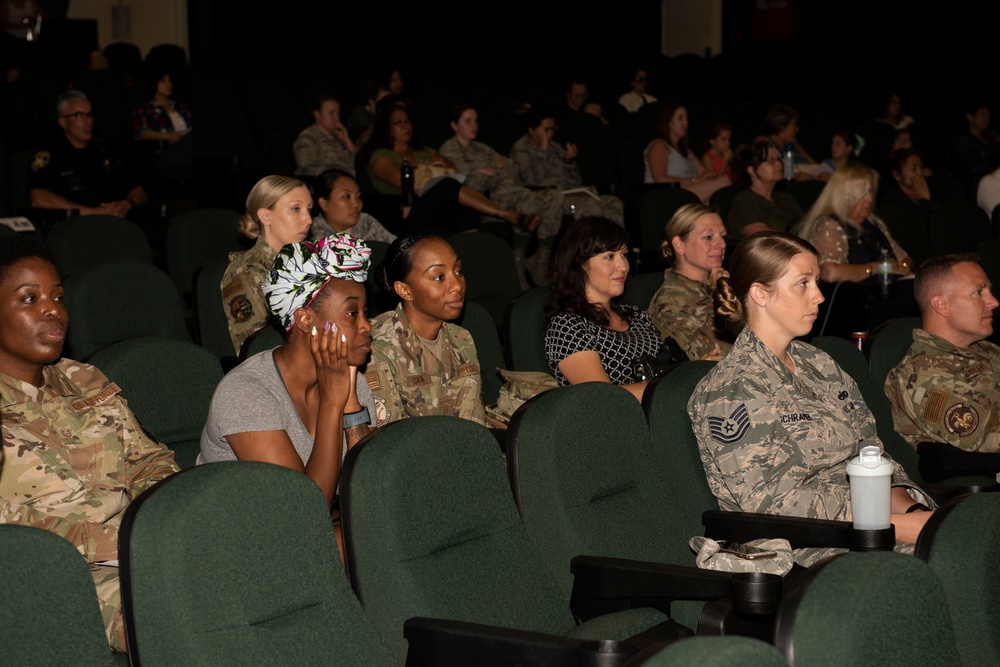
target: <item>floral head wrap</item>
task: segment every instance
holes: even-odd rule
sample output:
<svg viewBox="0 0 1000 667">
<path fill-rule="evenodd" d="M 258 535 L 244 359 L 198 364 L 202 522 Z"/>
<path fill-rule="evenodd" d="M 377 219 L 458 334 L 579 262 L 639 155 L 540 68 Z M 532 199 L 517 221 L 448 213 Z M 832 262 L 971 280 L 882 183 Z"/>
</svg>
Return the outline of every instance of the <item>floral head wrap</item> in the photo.
<svg viewBox="0 0 1000 667">
<path fill-rule="evenodd" d="M 279 318 L 286 331 L 292 329 L 295 310 L 307 306 L 332 278 L 364 282 L 367 277 L 371 250 L 362 239 L 341 233 L 322 238 L 317 241 L 287 244 L 278 253 L 265 279 L 262 289 L 272 313 Z"/>
</svg>

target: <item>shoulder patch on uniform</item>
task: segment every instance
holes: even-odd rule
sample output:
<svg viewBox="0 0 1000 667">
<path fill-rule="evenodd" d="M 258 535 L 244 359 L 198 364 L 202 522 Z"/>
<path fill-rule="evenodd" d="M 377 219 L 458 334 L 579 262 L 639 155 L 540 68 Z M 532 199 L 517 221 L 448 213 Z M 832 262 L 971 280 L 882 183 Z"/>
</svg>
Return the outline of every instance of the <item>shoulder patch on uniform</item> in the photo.
<svg viewBox="0 0 1000 667">
<path fill-rule="evenodd" d="M 949 395 L 940 391 L 934 390 L 928 395 L 924 410 L 924 419 L 931 421 L 940 421 L 944 412 L 945 402 Z"/>
<path fill-rule="evenodd" d="M 377 395 L 374 396 L 375 410 L 375 421 L 376 427 L 381 426 L 389 421 L 390 415 L 387 409 L 385 399 Z"/>
<path fill-rule="evenodd" d="M 381 384 L 379 379 L 377 370 L 371 369 L 366 371 L 364 375 L 369 386 L 372 391 L 377 391 L 381 389 Z"/>
<path fill-rule="evenodd" d="M 749 416 L 745 404 L 741 403 L 726 417 L 720 417 L 712 416 L 708 417 L 710 431 L 713 439 L 721 444 L 731 444 L 739 441 L 746 433 L 750 425 Z"/>
<path fill-rule="evenodd" d="M 47 166 L 51 158 L 50 152 L 45 151 L 37 151 L 35 154 L 31 164 L 31 168 L 33 172 L 39 172 Z"/>
<path fill-rule="evenodd" d="M 230 300 L 229 305 L 230 314 L 236 322 L 243 322 L 249 319 L 253 316 L 253 305 L 246 295 L 241 293 Z"/>
<path fill-rule="evenodd" d="M 950 407 L 945 414 L 944 423 L 949 432 L 962 437 L 968 436 L 974 432 L 978 426 L 979 418 L 976 410 L 972 407 L 960 403 Z"/>
</svg>

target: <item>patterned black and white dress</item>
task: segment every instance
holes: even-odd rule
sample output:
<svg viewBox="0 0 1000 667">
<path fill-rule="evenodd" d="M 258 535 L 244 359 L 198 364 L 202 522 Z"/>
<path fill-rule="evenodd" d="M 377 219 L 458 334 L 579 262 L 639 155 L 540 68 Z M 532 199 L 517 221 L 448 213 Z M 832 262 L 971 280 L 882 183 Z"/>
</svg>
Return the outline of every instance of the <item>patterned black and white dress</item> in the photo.
<svg viewBox="0 0 1000 667">
<path fill-rule="evenodd" d="M 631 382 L 632 363 L 638 357 L 647 353 L 655 356 L 660 349 L 661 340 L 648 314 L 630 305 L 625 305 L 630 312 L 631 325 L 627 331 L 619 332 L 604 328 L 576 313 L 560 313 L 549 319 L 545 336 L 545 350 L 550 370 L 562 387 L 570 384 L 558 367 L 562 360 L 577 352 L 591 350 L 598 351 L 603 366 L 613 384 L 627 384 Z"/>
</svg>

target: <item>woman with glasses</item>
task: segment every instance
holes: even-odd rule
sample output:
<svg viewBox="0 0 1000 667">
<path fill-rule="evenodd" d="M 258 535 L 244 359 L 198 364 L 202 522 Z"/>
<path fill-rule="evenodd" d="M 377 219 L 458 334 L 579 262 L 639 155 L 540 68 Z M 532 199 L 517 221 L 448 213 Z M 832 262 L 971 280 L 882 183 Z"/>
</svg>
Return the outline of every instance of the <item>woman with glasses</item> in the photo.
<svg viewBox="0 0 1000 667">
<path fill-rule="evenodd" d="M 539 217 L 525 215 L 496 205 L 479 192 L 463 184 L 465 177 L 457 174 L 454 164 L 435 150 L 416 140 L 412 122 L 406 105 L 399 102 L 379 106 L 371 138 L 365 144 L 360 157 L 360 164 L 366 164 L 373 185 L 378 192 L 384 194 L 402 194 L 402 166 L 405 160 L 413 169 L 415 201 L 411 209 L 403 213 L 407 231 L 433 230 L 439 233 L 450 233 L 475 230 L 480 224 L 480 215 L 503 220 L 526 232 L 533 232 L 539 223 Z"/>
<path fill-rule="evenodd" d="M 801 207 L 789 193 L 775 191 L 775 186 L 783 179 L 783 171 L 780 157 L 777 151 L 767 139 L 759 139 L 738 151 L 736 161 L 736 175 L 747 188 L 735 196 L 727 216 L 726 225 L 731 239 L 740 240 L 760 231 L 769 229 L 785 232 L 802 216 Z"/>
</svg>

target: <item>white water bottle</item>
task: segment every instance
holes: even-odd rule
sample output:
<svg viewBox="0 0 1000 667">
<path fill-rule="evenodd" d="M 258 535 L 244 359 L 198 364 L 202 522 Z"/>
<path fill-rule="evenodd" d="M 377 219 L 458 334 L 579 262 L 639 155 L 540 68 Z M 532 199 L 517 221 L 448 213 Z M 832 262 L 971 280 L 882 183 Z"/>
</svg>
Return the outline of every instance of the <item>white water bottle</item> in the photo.
<svg viewBox="0 0 1000 667">
<path fill-rule="evenodd" d="M 858 456 L 848 461 L 846 465 L 851 489 L 851 499 L 853 522 L 853 528 L 861 530 L 882 530 L 891 527 L 891 480 L 893 468 L 891 461 L 878 446 L 871 445 L 862 448 Z"/>
<path fill-rule="evenodd" d="M 792 144 L 786 145 L 784 154 L 782 158 L 783 170 L 783 178 L 788 181 L 794 180 L 795 167 L 794 162 L 793 148 Z"/>
<path fill-rule="evenodd" d="M 893 264 L 892 260 L 889 256 L 887 249 L 883 248 L 877 266 L 878 282 L 883 298 L 887 298 L 889 294 L 889 289 L 892 282 L 892 274 Z"/>
</svg>

